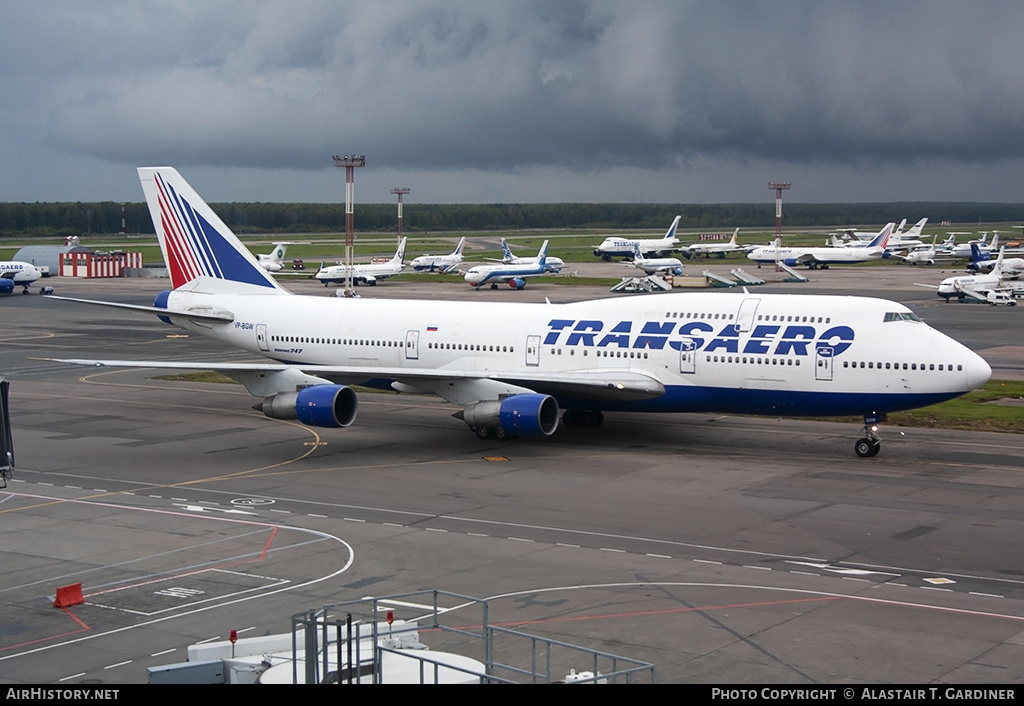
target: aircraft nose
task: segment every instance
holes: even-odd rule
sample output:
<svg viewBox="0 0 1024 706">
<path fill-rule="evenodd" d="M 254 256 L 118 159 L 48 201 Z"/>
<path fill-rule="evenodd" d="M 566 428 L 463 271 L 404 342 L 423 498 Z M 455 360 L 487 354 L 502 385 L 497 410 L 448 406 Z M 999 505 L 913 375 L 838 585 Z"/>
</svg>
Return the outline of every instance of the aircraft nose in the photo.
<svg viewBox="0 0 1024 706">
<path fill-rule="evenodd" d="M 966 377 L 968 389 L 973 390 L 981 386 L 990 379 L 992 372 L 990 365 L 982 357 L 973 352 L 967 362 L 966 369 Z"/>
</svg>

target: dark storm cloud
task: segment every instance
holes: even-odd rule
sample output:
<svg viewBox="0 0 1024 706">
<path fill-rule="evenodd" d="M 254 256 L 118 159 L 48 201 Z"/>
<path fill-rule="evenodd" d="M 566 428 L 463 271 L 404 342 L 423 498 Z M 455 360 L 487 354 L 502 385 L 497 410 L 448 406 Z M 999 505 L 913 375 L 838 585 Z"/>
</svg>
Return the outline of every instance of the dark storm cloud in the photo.
<svg viewBox="0 0 1024 706">
<path fill-rule="evenodd" d="M 25 117 L 7 116 L 52 149 L 122 164 L 153 162 L 241 168 L 312 170 L 323 168 L 325 152 L 340 144 L 373 156 L 374 165 L 395 170 L 475 170 L 510 173 L 537 168 L 583 173 L 616 164 L 651 170 L 685 170 L 692 164 L 901 165 L 921 160 L 974 165 L 1024 158 L 1024 83 L 1017 77 L 1024 55 L 1017 33 L 1024 24 L 1024 6 L 999 2 L 456 2 L 448 0 L 373 3 L 301 2 L 221 3 L 170 1 L 141 3 L 50 3 L 17 7 L 1 31 L 5 87 L 30 95 Z"/>
</svg>

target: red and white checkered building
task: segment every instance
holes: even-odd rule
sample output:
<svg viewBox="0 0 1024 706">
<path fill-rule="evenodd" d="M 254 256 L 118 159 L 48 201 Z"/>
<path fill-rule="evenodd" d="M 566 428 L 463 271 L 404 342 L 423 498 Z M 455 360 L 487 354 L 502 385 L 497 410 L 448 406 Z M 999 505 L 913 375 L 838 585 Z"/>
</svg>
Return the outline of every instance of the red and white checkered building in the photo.
<svg viewBox="0 0 1024 706">
<path fill-rule="evenodd" d="M 86 252 L 67 252 L 62 255 L 61 264 L 61 276 L 73 277 L 98 278 L 121 277 L 125 268 L 143 268 L 143 257 L 141 252 L 122 252 L 108 253 Z"/>
</svg>

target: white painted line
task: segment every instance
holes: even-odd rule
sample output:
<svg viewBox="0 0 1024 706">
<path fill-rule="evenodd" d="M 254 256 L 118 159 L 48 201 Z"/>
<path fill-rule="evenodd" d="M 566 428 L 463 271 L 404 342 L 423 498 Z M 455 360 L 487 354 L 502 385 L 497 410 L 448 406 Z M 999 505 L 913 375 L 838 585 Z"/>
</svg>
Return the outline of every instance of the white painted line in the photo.
<svg viewBox="0 0 1024 706">
<path fill-rule="evenodd" d="M 67 484 L 66 488 L 71 489 L 82 489 L 80 486 L 68 485 Z"/>
<path fill-rule="evenodd" d="M 441 528 L 426 527 L 425 530 L 428 531 L 435 532 L 446 533 L 449 531 L 448 530 Z"/>
<path fill-rule="evenodd" d="M 532 543 L 536 540 L 534 540 L 525 538 L 513 537 L 508 537 L 509 540 L 514 541 Z"/>
<path fill-rule="evenodd" d="M 867 579 L 858 578 L 847 576 L 843 576 L 842 579 L 844 580 L 862 582 L 871 582 Z"/>
<path fill-rule="evenodd" d="M 386 522 L 381 524 L 383 524 L 383 526 L 400 527 L 400 528 L 405 526 L 404 525 L 397 523 Z"/>
<path fill-rule="evenodd" d="M 466 534 L 469 536 L 484 537 L 489 537 L 489 535 L 480 533 L 473 533 L 471 532 Z"/>
<path fill-rule="evenodd" d="M 200 641 L 194 644 L 205 644 L 211 642 L 218 641 L 222 640 L 220 636 L 215 636 Z"/>
<path fill-rule="evenodd" d="M 577 544 L 563 543 L 556 543 L 556 547 L 557 546 L 572 548 L 579 548 L 582 546 Z"/>
<path fill-rule="evenodd" d="M 86 672 L 76 674 L 72 675 L 59 679 L 59 682 L 67 681 L 68 680 L 78 678 L 86 675 Z"/>
<path fill-rule="evenodd" d="M 131 664 L 133 660 L 127 660 L 125 661 L 109 665 L 103 668 L 105 670 Z"/>
<path fill-rule="evenodd" d="M 790 572 L 789 573 L 798 575 L 813 576 L 820 576 L 820 574 L 809 572 L 790 570 Z"/>
<path fill-rule="evenodd" d="M 648 553 L 645 555 L 652 558 L 671 559 L 672 559 L 672 557 L 668 555 L 664 555 Z"/>
<path fill-rule="evenodd" d="M 723 562 L 709 560 L 693 559 L 694 562 L 699 563 L 703 563 L 715 565 L 721 565 L 722 563 Z"/>
<path fill-rule="evenodd" d="M 346 521 L 352 522 L 365 523 L 366 521 L 367 520 L 357 518 L 347 518 L 349 517 L 343 518 L 345 522 Z"/>
<path fill-rule="evenodd" d="M 172 648 L 170 649 L 151 654 L 150 656 L 153 657 L 158 657 L 167 654 L 175 652 L 177 648 Z"/>
<path fill-rule="evenodd" d="M 626 551 L 621 549 L 610 548 L 606 548 L 602 547 L 598 549 L 601 551 L 616 553 L 626 553 Z"/>
<path fill-rule="evenodd" d="M 306 516 L 316 518 L 326 519 L 328 517 L 326 516 L 327 515 L 310 513 Z"/>
<path fill-rule="evenodd" d="M 1005 596 L 997 594 L 993 594 L 980 592 L 974 592 L 972 591 L 968 593 L 971 595 L 985 597 L 1004 598 Z"/>
<path fill-rule="evenodd" d="M 947 592 L 953 592 L 953 589 L 935 587 L 933 586 L 922 586 L 919 587 L 925 590 L 929 590 Z"/>
<path fill-rule="evenodd" d="M 769 567 L 767 567 L 748 565 L 743 565 L 743 568 L 745 568 L 757 570 L 762 570 L 769 571 L 773 570 Z"/>
</svg>

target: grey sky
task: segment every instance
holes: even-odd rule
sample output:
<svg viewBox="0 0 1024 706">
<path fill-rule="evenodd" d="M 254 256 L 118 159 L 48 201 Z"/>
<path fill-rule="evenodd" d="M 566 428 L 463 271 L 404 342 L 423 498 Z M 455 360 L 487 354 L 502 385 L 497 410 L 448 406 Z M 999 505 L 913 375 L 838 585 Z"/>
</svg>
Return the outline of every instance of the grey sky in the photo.
<svg viewBox="0 0 1024 706">
<path fill-rule="evenodd" d="M 341 201 L 344 173 L 331 165 L 331 153 L 365 153 L 368 165 L 356 173 L 356 201 L 387 202 L 394 185 L 413 189 L 406 202 L 618 201 L 675 202 L 772 201 L 768 180 L 792 181 L 791 201 L 1020 201 L 1024 158 L 1024 4 L 1008 2 L 752 2 L 649 2 L 388 0 L 384 2 L 139 0 L 0 2 L 0 201 L 142 200 L 134 166 L 172 164 L 210 201 Z"/>
</svg>

